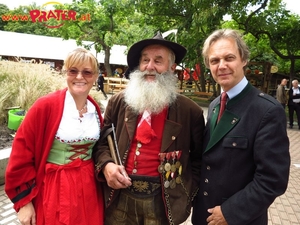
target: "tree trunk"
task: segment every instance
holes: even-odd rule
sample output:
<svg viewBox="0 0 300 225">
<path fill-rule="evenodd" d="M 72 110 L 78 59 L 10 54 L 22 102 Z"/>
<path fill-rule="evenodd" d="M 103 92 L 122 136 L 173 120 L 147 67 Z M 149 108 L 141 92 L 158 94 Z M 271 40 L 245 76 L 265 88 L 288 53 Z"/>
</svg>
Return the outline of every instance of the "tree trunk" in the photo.
<svg viewBox="0 0 300 225">
<path fill-rule="evenodd" d="M 104 62 L 104 66 L 107 74 L 105 74 L 109 77 L 113 76 L 112 75 L 112 70 L 110 64 L 110 49 L 112 49 L 108 46 L 106 46 L 104 50 L 105 51 Z"/>
</svg>

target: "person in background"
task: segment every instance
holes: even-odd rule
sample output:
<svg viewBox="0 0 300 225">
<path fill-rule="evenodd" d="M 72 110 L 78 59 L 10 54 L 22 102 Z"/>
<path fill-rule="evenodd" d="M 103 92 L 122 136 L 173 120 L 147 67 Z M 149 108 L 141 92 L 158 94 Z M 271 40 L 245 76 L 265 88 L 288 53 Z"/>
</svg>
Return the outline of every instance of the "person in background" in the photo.
<svg viewBox="0 0 300 225">
<path fill-rule="evenodd" d="M 206 127 L 204 133 L 204 146 L 202 156 L 199 191 L 193 205 L 192 221 L 193 225 L 205 225 L 209 224 L 228 225 L 268 225 L 268 207 L 272 204 L 276 197 L 284 193 L 288 184 L 290 163 L 289 144 L 286 127 L 286 116 L 282 106 L 276 99 L 262 92 L 250 84 L 245 77 L 245 68 L 248 62 L 250 53 L 246 44 L 238 31 L 229 29 L 215 30 L 205 41 L 203 48 L 203 55 L 205 66 L 209 68 L 214 79 L 222 88 L 221 100 L 218 96 L 209 106 Z"/>
<path fill-rule="evenodd" d="M 91 158 L 92 148 L 100 136 L 100 132 L 103 122 L 99 106 L 89 95 L 90 91 L 98 76 L 99 71 L 97 59 L 91 53 L 84 49 L 78 48 L 69 53 L 64 62 L 64 70 L 66 74 L 67 88 L 49 94 L 38 99 L 28 111 L 15 136 L 5 176 L 5 191 L 13 203 L 19 219 L 22 225 L 41 225 L 46 224 L 85 225 L 89 224 L 100 225 L 104 223 L 104 206 L 102 192 L 96 186 L 93 161 Z"/>
<path fill-rule="evenodd" d="M 298 80 L 293 80 L 292 82 L 292 86 L 289 91 L 288 110 L 289 108 L 289 127 L 292 128 L 293 128 L 294 118 L 294 112 L 296 112 L 297 119 L 298 123 L 298 127 L 300 130 L 300 89 L 299 85 Z"/>
<path fill-rule="evenodd" d="M 129 74 L 130 76 L 130 72 L 131 72 L 129 68 L 127 68 L 124 74 L 124 76 L 126 79 L 130 79 Z"/>
<path fill-rule="evenodd" d="M 119 77 L 119 72 L 116 68 L 116 70 L 114 70 L 114 75 L 115 77 Z"/>
<path fill-rule="evenodd" d="M 98 88 L 97 87 L 98 92 L 100 90 L 103 94 L 105 98 L 105 100 L 108 98 L 107 95 L 104 90 L 104 78 L 101 72 L 100 72 L 97 80 L 97 84 Z"/>
<path fill-rule="evenodd" d="M 189 216 L 193 199 L 197 192 L 201 162 L 202 138 L 204 127 L 203 111 L 197 104 L 185 96 L 178 94 L 177 79 L 175 72 L 176 65 L 182 60 L 186 53 L 186 49 L 179 44 L 165 40 L 159 31 L 154 38 L 142 40 L 132 45 L 128 52 L 127 61 L 131 70 L 129 82 L 126 89 L 110 98 L 105 112 L 103 133 L 109 131 L 113 124 L 115 128 L 116 140 L 120 155 L 121 163 L 116 163 L 111 155 L 107 140 L 104 134 L 95 146 L 93 155 L 96 166 L 97 179 L 104 185 L 104 193 L 106 205 L 105 225 L 128 225 L 137 224 L 154 225 L 179 224 L 185 221 Z"/>
<path fill-rule="evenodd" d="M 285 107 L 288 101 L 287 96 L 285 89 L 287 84 L 287 79 L 282 79 L 281 84 L 280 82 L 280 86 L 279 84 L 276 91 L 276 99 L 280 102 L 284 109 L 285 109 Z"/>
</svg>

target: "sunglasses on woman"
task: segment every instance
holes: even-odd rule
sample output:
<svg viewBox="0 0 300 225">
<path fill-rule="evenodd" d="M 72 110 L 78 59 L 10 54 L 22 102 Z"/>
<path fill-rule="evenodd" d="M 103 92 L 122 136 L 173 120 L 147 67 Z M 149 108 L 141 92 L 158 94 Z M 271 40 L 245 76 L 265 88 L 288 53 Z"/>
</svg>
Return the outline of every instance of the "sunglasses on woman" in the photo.
<svg viewBox="0 0 300 225">
<path fill-rule="evenodd" d="M 67 70 L 67 75 L 70 76 L 77 76 L 80 72 L 82 76 L 87 78 L 91 78 L 94 74 L 94 72 L 89 70 L 84 70 L 80 71 L 76 69 L 71 69 Z"/>
</svg>

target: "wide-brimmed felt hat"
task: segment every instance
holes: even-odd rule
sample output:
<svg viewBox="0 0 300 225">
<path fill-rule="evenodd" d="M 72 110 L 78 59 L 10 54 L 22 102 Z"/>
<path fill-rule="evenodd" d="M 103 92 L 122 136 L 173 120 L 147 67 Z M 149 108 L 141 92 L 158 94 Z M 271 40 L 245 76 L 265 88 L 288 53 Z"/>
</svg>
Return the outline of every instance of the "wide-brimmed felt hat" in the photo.
<svg viewBox="0 0 300 225">
<path fill-rule="evenodd" d="M 187 51 L 186 48 L 179 44 L 164 39 L 162 36 L 161 32 L 158 31 L 156 35 L 151 39 L 145 39 L 138 42 L 132 45 L 129 50 L 127 55 L 127 59 L 128 67 L 132 70 L 136 68 L 139 64 L 139 62 L 142 50 L 146 47 L 150 45 L 162 45 L 170 49 L 174 52 L 175 56 L 175 64 L 179 64 L 184 57 Z"/>
</svg>

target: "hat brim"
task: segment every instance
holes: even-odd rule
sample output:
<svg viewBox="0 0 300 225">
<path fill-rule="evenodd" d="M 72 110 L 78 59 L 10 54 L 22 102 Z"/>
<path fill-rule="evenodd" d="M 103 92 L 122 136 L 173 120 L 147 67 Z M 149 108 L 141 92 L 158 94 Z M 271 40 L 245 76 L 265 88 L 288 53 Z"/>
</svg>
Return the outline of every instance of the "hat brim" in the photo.
<svg viewBox="0 0 300 225">
<path fill-rule="evenodd" d="M 187 51 L 186 48 L 179 44 L 170 41 L 158 39 L 146 39 L 141 41 L 140 41 L 132 45 L 128 52 L 127 56 L 127 60 L 128 66 L 131 70 L 135 69 L 139 64 L 139 62 L 142 50 L 146 47 L 150 45 L 162 45 L 170 49 L 174 52 L 175 56 L 175 63 L 178 64 L 181 62 L 185 55 Z"/>
</svg>

